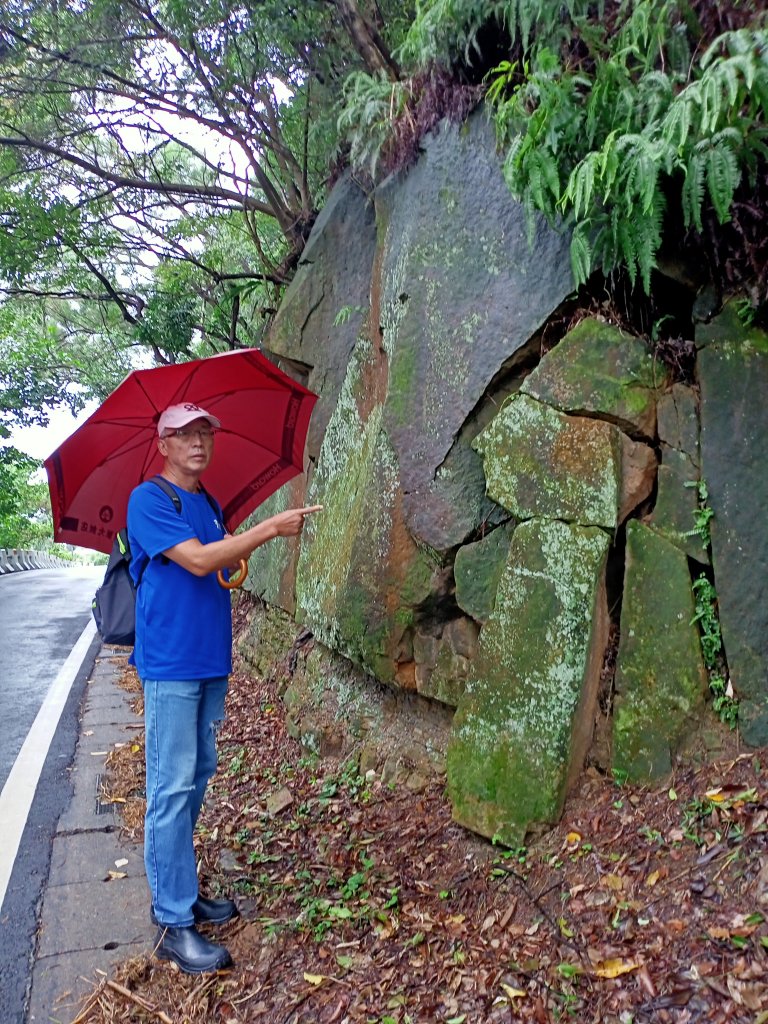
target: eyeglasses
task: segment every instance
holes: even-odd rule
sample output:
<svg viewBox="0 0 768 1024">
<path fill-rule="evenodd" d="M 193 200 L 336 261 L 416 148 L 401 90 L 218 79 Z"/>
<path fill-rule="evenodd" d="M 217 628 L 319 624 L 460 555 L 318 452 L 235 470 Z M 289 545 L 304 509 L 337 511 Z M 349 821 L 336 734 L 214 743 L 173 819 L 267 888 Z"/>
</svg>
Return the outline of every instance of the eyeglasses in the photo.
<svg viewBox="0 0 768 1024">
<path fill-rule="evenodd" d="M 213 438 L 216 432 L 210 428 L 199 429 L 181 428 L 169 432 L 164 435 L 164 439 L 171 437 L 175 437 L 184 443 L 188 443 L 192 442 L 194 438 L 198 438 L 203 442 L 210 442 Z"/>
</svg>

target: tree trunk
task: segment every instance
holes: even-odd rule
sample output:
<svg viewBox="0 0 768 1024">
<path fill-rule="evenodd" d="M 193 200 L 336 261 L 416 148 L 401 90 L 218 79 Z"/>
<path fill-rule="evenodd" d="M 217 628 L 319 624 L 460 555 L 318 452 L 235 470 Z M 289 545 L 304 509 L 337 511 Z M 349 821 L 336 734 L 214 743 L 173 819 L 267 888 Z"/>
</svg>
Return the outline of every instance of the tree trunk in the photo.
<svg viewBox="0 0 768 1024">
<path fill-rule="evenodd" d="M 372 73 L 383 71 L 393 82 L 400 79 L 400 69 L 392 57 L 387 46 L 376 27 L 359 8 L 356 0 L 332 0 L 339 14 L 340 18 L 352 41 L 355 48 L 365 63 L 367 70 Z"/>
</svg>

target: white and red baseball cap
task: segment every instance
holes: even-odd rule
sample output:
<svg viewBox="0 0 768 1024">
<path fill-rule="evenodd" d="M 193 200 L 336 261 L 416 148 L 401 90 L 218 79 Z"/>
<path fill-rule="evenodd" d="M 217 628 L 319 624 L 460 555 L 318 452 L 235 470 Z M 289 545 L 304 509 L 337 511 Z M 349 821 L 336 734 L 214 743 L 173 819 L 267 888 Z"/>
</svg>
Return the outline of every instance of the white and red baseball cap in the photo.
<svg viewBox="0 0 768 1024">
<path fill-rule="evenodd" d="M 187 402 L 170 406 L 161 414 L 157 426 L 158 434 L 161 438 L 166 430 L 180 429 L 189 423 L 200 418 L 206 418 L 214 428 L 218 428 L 222 425 L 217 418 L 203 409 L 192 403 Z"/>
</svg>

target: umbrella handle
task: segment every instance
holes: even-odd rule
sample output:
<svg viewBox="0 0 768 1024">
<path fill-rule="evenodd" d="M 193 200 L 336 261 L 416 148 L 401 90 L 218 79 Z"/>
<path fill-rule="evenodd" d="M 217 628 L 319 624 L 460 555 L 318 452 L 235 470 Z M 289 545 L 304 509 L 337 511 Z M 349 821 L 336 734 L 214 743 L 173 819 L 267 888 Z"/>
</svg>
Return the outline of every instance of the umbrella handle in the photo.
<svg viewBox="0 0 768 1024">
<path fill-rule="evenodd" d="M 235 575 L 228 580 L 224 578 L 220 569 L 217 573 L 217 578 L 219 585 L 225 589 L 231 590 L 241 587 L 247 577 L 248 569 L 248 564 L 246 560 L 240 558 L 240 565 Z"/>
</svg>

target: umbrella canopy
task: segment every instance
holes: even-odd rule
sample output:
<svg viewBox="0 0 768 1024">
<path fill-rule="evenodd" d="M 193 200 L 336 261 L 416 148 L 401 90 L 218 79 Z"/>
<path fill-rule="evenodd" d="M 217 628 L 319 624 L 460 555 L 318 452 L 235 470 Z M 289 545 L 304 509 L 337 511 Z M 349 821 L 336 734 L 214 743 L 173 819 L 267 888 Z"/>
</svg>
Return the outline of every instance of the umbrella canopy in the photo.
<svg viewBox="0 0 768 1024">
<path fill-rule="evenodd" d="M 45 461 L 52 504 L 55 540 L 110 553 L 115 533 L 126 524 L 128 497 L 136 485 L 161 471 L 163 461 L 157 449 L 157 424 L 161 412 L 170 405 L 190 401 L 216 416 L 222 423 L 215 442 L 213 459 L 201 481 L 222 507 L 227 528 L 232 532 L 259 504 L 302 470 L 306 435 L 316 395 L 288 377 L 255 349 L 229 352 L 209 358 L 132 372 L 91 416 Z"/>
</svg>

